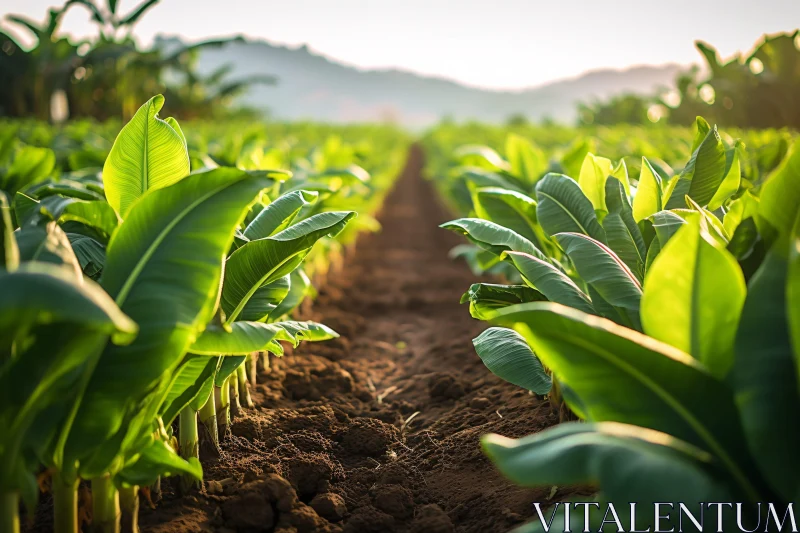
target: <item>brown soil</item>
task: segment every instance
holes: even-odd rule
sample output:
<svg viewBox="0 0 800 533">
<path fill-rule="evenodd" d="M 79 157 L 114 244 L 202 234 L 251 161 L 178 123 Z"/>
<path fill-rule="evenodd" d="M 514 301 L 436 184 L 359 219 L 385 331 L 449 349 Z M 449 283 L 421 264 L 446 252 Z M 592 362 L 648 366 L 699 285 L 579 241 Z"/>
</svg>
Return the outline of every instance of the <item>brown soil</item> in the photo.
<svg viewBox="0 0 800 533">
<path fill-rule="evenodd" d="M 550 491 L 519 488 L 503 479 L 480 451 L 479 436 L 493 431 L 514 438 L 535 432 L 558 422 L 548 402 L 490 375 L 474 352 L 471 340 L 487 326 L 470 318 L 467 307 L 458 304 L 461 295 L 476 279 L 463 264 L 450 262 L 446 253 L 461 240 L 437 225 L 450 218 L 437 201 L 430 185 L 421 178 L 421 152 L 414 148 L 407 167 L 380 216 L 383 232 L 363 237 L 340 271 L 331 275 L 305 318 L 322 321 L 340 332 L 341 338 L 328 343 L 307 344 L 280 359 L 273 358 L 270 373 L 261 373 L 252 395 L 256 406 L 237 417 L 219 459 L 204 460 L 206 484 L 203 490 L 182 498 L 169 482 L 163 485 L 163 498 L 153 510 L 143 504 L 140 521 L 143 531 L 155 533 L 206 532 L 484 533 L 505 532 L 533 516 L 532 502 L 547 500 Z"/>
</svg>

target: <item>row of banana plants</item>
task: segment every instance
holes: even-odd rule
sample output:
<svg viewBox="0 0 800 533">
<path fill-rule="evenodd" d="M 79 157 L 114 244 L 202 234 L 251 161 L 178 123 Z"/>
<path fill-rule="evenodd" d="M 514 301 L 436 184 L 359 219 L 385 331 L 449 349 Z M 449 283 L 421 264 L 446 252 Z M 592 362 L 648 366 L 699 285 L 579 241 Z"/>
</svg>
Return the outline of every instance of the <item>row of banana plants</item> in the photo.
<svg viewBox="0 0 800 533">
<path fill-rule="evenodd" d="M 507 477 L 525 486 L 588 485 L 596 488 L 594 504 L 614 503 L 620 520 L 593 517 L 592 527 L 616 532 L 619 521 L 641 530 L 658 525 L 651 511 L 631 522 L 631 502 L 686 504 L 694 514 L 703 502 L 769 502 L 785 506 L 796 501 L 800 492 L 800 389 L 800 139 L 794 139 L 782 160 L 767 172 L 758 172 L 741 140 L 728 141 L 699 117 L 685 164 L 676 172 L 643 156 L 637 161 L 638 173 L 630 176 L 625 158 L 615 162 L 588 152 L 573 177 L 545 169 L 560 166 L 558 162 L 540 164 L 540 149 L 520 136 L 510 137 L 504 156 L 486 146 L 456 150 L 447 188 L 455 184 L 467 194 L 469 216 L 442 225 L 471 241 L 453 252 L 468 259 L 475 270 L 497 274 L 499 283 L 476 283 L 463 295 L 473 317 L 493 325 L 473 341 L 478 355 L 492 373 L 535 394 L 546 395 L 561 414 L 562 424 L 518 440 L 489 434 L 482 439 L 485 451 Z M 547 514 L 550 523 L 532 522 L 518 531 L 569 530 L 569 515 Z M 571 523 L 583 524 L 584 511 L 576 507 Z M 756 507 L 741 523 L 756 527 Z M 675 513 L 661 527 L 681 527 Z M 463 166 L 464 158 L 480 159 L 480 167 Z M 718 517 L 709 512 L 705 530 Z"/>
<path fill-rule="evenodd" d="M 354 165 L 322 168 L 338 153 L 335 145 L 302 172 L 272 170 L 262 148 L 239 147 L 241 161 L 226 160 L 190 149 L 182 128 L 175 119 L 158 117 L 165 100 L 159 95 L 146 102 L 118 134 L 99 170 L 90 164 L 64 172 L 59 151 L 19 141 L 27 124 L 6 126 L 13 134 L 0 143 L 0 258 L 0 419 L 6 429 L 0 438 L 0 531 L 20 531 L 20 502 L 32 517 L 42 481 L 49 477 L 54 506 L 54 531 L 72 533 L 81 529 L 77 490 L 82 479 L 91 483 L 93 531 L 137 531 L 139 488 L 155 486 L 163 476 L 180 475 L 184 491 L 203 478 L 198 455 L 198 434 L 206 434 L 217 447 L 229 423 L 231 399 L 247 398 L 256 360 L 283 353 L 281 342 L 320 341 L 338 336 L 323 324 L 290 320 L 293 312 L 314 291 L 308 273 L 320 274 L 333 260 L 330 252 L 353 240 L 358 230 L 375 224 L 355 225 L 356 211 L 342 208 L 351 201 L 368 212 L 375 209 L 389 183 L 373 184 L 365 170 Z M 327 255 L 311 249 L 322 242 Z"/>
</svg>

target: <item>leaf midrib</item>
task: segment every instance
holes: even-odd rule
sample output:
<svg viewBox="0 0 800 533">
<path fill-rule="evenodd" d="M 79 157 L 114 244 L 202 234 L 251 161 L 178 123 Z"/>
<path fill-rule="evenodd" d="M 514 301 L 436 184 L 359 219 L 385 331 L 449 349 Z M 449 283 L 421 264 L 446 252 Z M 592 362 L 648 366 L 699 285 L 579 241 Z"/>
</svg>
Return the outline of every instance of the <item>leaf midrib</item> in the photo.
<svg viewBox="0 0 800 533">
<path fill-rule="evenodd" d="M 213 189 L 190 204 L 168 223 L 148 248 L 137 263 L 126 280 L 115 300 L 118 306 L 122 308 L 129 292 L 144 268 L 152 256 L 166 238 L 169 233 L 193 210 L 212 196 L 229 187 L 239 183 L 239 180 L 233 182 L 225 183 L 218 187 Z"/>
<path fill-rule="evenodd" d="M 582 233 L 589 234 L 587 229 L 581 224 L 563 204 L 554 197 L 542 191 L 539 191 L 539 194 L 541 194 L 552 201 L 568 215 L 582 231 Z"/>
</svg>

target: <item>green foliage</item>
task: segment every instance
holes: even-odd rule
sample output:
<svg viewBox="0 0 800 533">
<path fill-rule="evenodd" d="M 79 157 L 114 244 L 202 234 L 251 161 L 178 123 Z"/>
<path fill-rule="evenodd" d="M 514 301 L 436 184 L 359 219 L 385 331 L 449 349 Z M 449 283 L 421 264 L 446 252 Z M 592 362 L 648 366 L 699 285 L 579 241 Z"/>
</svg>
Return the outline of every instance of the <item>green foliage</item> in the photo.
<svg viewBox="0 0 800 533">
<path fill-rule="evenodd" d="M 25 498 L 27 510 L 34 508 L 37 492 L 33 474 L 43 467 L 53 472 L 57 530 L 75 531 L 78 480 L 90 478 L 95 486 L 95 512 L 116 501 L 118 489 L 135 496 L 137 485 L 149 485 L 162 476 L 179 475 L 191 481 L 202 478 L 192 420 L 218 385 L 236 383 L 246 359 L 261 351 L 283 354 L 281 342 L 322 341 L 339 336 L 321 323 L 291 320 L 297 308 L 316 293 L 310 280 L 341 260 L 342 249 L 364 231 L 377 229 L 370 215 L 378 210 L 403 162 L 406 138 L 391 128 L 335 128 L 327 126 L 255 126 L 196 124 L 181 129 L 176 120 L 157 118 L 165 99 L 158 95 L 146 102 L 127 125 L 72 123 L 60 129 L 33 122 L 0 125 L 0 225 L 2 305 L 0 312 L 0 380 L 5 398 L 0 416 L 12 431 L 0 445 L 3 464 L 10 465 L 0 477 L 0 494 Z M 180 415 L 180 447 L 168 427 Z M 356 211 L 363 213 L 368 223 L 353 227 Z M 286 142 L 267 144 L 266 132 Z M 113 16 L 122 29 L 126 20 Z M 189 173 L 191 160 L 199 169 Z"/>
<path fill-rule="evenodd" d="M 683 157 L 644 149 L 630 160 L 641 161 L 636 182 L 629 184 L 625 160 L 606 136 L 599 138 L 619 159 L 597 157 L 586 139 L 571 140 L 558 165 L 579 179 L 547 170 L 527 189 L 484 187 L 474 175 L 457 167 L 445 179 L 461 181 L 472 194 L 462 211 L 479 217 L 444 223 L 511 267 L 534 292 L 526 293 L 515 285 L 476 284 L 461 300 L 470 302 L 471 316 L 495 325 L 474 340 L 477 353 L 490 371 L 523 388 L 544 390 L 545 378 L 553 377 L 549 398 L 557 408 L 562 400 L 586 424 L 568 423 L 519 440 L 492 435 L 483 438 L 484 449 L 505 475 L 525 486 L 588 484 L 598 489 L 594 499 L 626 508 L 629 503 L 731 501 L 770 501 L 788 503 L 797 499 L 800 468 L 797 457 L 800 423 L 790 414 L 798 410 L 798 333 L 800 195 L 797 140 L 789 143 L 781 133 L 746 133 L 748 148 L 698 117 L 694 133 L 680 132 Z M 444 132 L 434 132 L 427 140 L 435 153 L 444 149 Z M 491 156 L 496 170 L 508 172 L 501 153 Z M 494 154 L 491 148 L 472 147 L 471 154 Z M 537 238 L 535 254 L 521 232 Z M 686 161 L 675 170 L 663 161 Z M 519 207 L 536 205 L 536 217 Z M 515 201 L 486 203 L 507 196 Z M 583 153 L 581 166 L 576 165 L 576 153 Z M 477 262 L 485 270 L 492 262 Z M 648 518 L 639 527 L 653 526 Z"/>
</svg>

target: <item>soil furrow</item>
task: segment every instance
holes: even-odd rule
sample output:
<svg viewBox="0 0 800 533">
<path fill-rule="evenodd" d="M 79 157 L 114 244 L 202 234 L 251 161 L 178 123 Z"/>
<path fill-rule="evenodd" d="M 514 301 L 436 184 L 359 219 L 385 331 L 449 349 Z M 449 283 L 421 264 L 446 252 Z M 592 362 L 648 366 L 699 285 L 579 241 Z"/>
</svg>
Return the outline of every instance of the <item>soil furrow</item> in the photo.
<svg viewBox="0 0 800 533">
<path fill-rule="evenodd" d="M 522 489 L 502 479 L 480 451 L 479 437 L 489 431 L 517 437 L 540 430 L 558 421 L 547 402 L 490 375 L 475 354 L 470 340 L 486 327 L 472 318 L 458 299 L 475 279 L 464 264 L 451 262 L 446 254 L 460 239 L 437 226 L 449 218 L 429 184 L 421 177 L 422 153 L 414 147 L 405 170 L 379 216 L 382 232 L 362 237 L 339 271 L 332 273 L 304 318 L 322 321 L 340 332 L 342 338 L 327 343 L 309 344 L 273 362 L 269 372 L 262 372 L 252 393 L 256 406 L 236 417 L 220 458 L 204 458 L 207 488 L 187 497 L 180 497 L 167 485 L 155 510 L 145 510 L 140 523 L 147 532 L 197 531 L 368 532 L 504 532 L 533 515 L 532 502 L 546 498 L 544 492 Z"/>
</svg>

